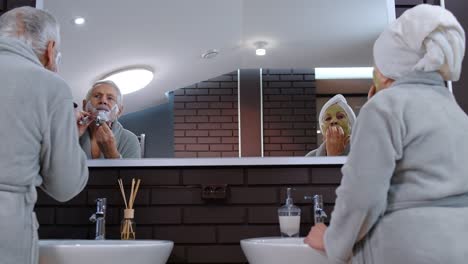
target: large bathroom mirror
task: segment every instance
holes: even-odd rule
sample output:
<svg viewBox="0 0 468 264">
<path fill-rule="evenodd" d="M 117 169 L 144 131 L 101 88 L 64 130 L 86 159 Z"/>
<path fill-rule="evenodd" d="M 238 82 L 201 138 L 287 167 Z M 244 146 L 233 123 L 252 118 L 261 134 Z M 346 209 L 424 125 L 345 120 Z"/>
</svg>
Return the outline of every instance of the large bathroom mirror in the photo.
<svg viewBox="0 0 468 264">
<path fill-rule="evenodd" d="M 336 94 L 343 94 L 357 115 L 365 101 L 371 81 L 370 77 L 331 77 L 320 79 L 316 74 L 316 68 L 341 67 L 372 67 L 372 44 L 386 25 L 395 18 L 395 0 L 329 0 L 325 1 L 297 0 L 290 1 L 276 0 L 140 0 L 136 1 L 112 0 L 42 0 L 41 6 L 56 16 L 61 24 L 61 51 L 63 58 L 58 72 L 70 85 L 76 102 L 81 102 L 94 82 L 117 70 L 141 66 L 154 72 L 153 80 L 143 89 L 124 95 L 124 114 L 120 119 L 123 126 L 138 135 L 145 134 L 145 158 L 180 157 L 239 157 L 239 88 L 244 84 L 239 81 L 238 69 L 258 69 L 262 93 L 262 115 L 263 129 L 262 146 L 263 156 L 303 156 L 311 150 L 318 147 L 322 141 L 318 118 L 321 107 Z M 265 56 L 256 55 L 257 49 L 263 49 Z M 85 21 L 75 21 L 81 17 Z"/>
</svg>

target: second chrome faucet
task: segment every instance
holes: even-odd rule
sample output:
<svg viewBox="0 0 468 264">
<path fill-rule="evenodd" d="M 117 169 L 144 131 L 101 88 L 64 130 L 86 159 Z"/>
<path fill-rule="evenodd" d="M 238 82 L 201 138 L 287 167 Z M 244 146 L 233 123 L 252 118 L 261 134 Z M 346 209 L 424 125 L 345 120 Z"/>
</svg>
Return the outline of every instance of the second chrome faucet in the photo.
<svg viewBox="0 0 468 264">
<path fill-rule="evenodd" d="M 323 223 L 324 223 L 325 219 L 326 217 L 327 219 L 327 214 L 325 213 L 323 203 L 323 199 L 322 195 L 315 195 L 313 196 L 304 196 L 304 199 L 307 200 L 313 200 L 313 208 L 314 224 Z"/>
<path fill-rule="evenodd" d="M 105 227 L 106 205 L 106 198 L 97 198 L 96 201 L 97 204 L 96 211 L 89 219 L 91 222 L 96 223 L 96 232 L 95 239 L 98 240 L 104 240 L 105 238 Z"/>
</svg>

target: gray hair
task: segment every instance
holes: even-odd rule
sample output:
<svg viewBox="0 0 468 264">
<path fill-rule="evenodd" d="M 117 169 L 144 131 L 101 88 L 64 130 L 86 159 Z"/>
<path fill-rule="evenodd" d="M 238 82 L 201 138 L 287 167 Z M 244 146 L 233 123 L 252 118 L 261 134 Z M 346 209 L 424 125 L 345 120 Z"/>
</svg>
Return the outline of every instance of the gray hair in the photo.
<svg viewBox="0 0 468 264">
<path fill-rule="evenodd" d="M 48 41 L 55 41 L 58 49 L 60 42 L 60 30 L 58 22 L 51 14 L 42 10 L 26 6 L 13 9 L 0 16 L 0 36 L 14 38 L 21 41 L 33 49 L 34 53 L 40 58 L 47 48 Z"/>
<path fill-rule="evenodd" d="M 88 92 L 85 99 L 87 100 L 85 101 L 89 101 L 92 95 L 93 90 L 98 86 L 104 84 L 106 84 L 110 86 L 116 91 L 117 95 L 117 104 L 120 106 L 122 106 L 123 102 L 123 97 L 121 92 L 119 88 L 113 81 L 107 80 L 99 80 L 93 84 L 91 89 Z"/>
</svg>

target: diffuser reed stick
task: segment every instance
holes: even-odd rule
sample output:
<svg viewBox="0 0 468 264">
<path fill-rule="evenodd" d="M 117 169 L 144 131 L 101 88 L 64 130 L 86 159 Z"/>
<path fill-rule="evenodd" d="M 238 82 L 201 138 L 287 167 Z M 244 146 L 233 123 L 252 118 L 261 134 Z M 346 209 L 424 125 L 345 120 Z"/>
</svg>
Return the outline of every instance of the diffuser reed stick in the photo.
<svg viewBox="0 0 468 264">
<path fill-rule="evenodd" d="M 133 219 L 134 217 L 134 211 L 133 207 L 140 184 L 141 180 L 138 178 L 136 182 L 134 177 L 132 181 L 130 193 L 130 196 L 127 204 L 127 201 L 123 184 L 122 179 L 118 179 L 118 182 L 122 196 L 124 200 L 125 205 L 124 214 L 124 219 L 121 225 L 121 239 L 124 240 L 135 239 L 135 223 Z"/>
</svg>

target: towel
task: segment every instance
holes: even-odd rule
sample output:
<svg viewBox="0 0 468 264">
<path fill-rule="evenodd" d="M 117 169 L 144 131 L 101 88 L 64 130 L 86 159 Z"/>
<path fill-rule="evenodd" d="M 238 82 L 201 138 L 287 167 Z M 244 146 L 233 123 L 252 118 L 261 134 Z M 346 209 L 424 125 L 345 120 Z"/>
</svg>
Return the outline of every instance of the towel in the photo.
<svg viewBox="0 0 468 264">
<path fill-rule="evenodd" d="M 456 81 L 460 78 L 462 62 L 465 51 L 465 32 L 453 14 L 444 8 L 437 6 L 422 4 L 406 11 L 383 32 L 376 41 L 374 45 L 374 57 L 375 65 L 386 77 L 397 80 L 412 72 L 418 71 L 427 72 L 433 72 L 438 71 L 446 81 Z"/>
</svg>

